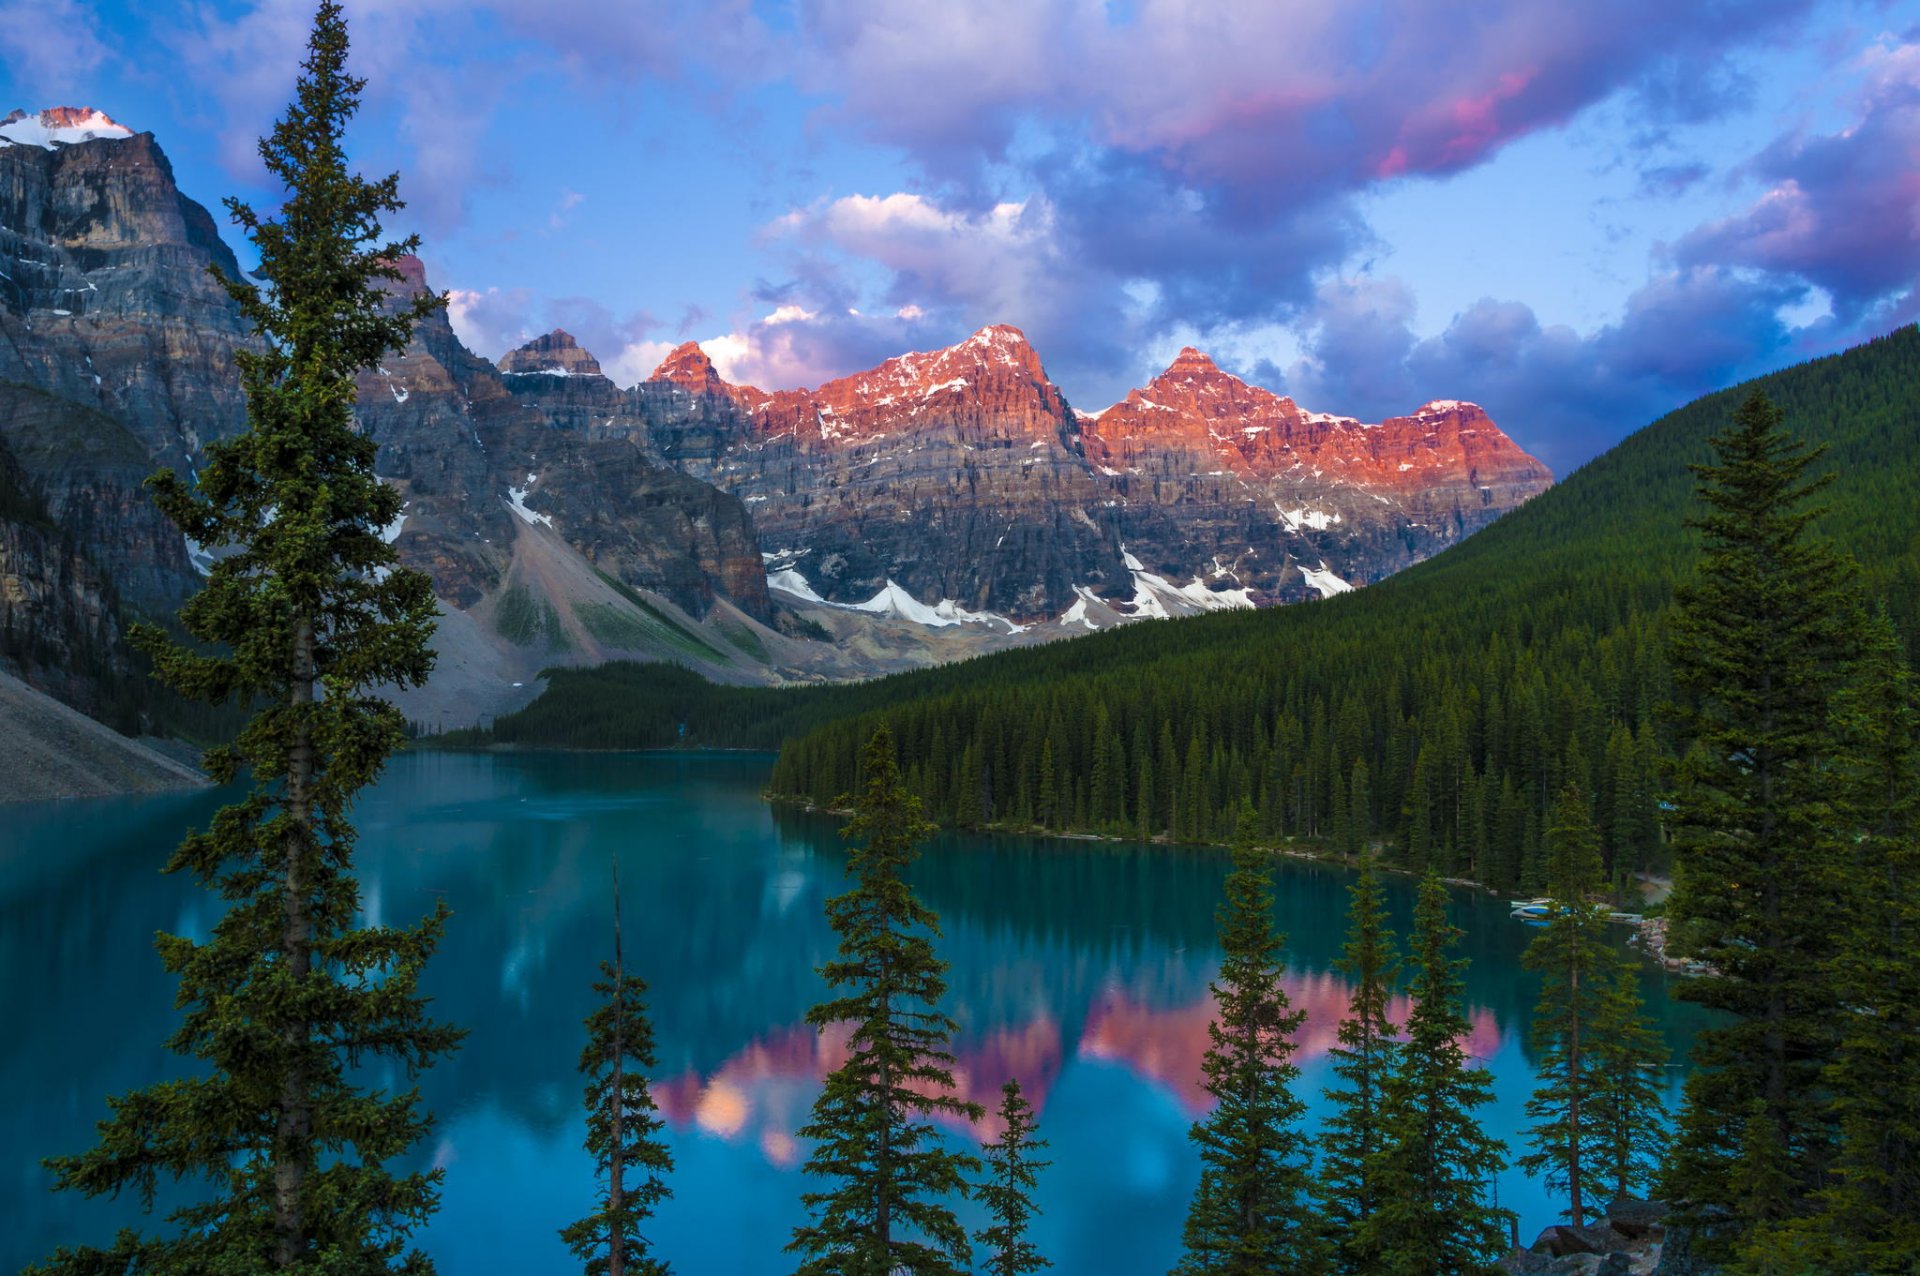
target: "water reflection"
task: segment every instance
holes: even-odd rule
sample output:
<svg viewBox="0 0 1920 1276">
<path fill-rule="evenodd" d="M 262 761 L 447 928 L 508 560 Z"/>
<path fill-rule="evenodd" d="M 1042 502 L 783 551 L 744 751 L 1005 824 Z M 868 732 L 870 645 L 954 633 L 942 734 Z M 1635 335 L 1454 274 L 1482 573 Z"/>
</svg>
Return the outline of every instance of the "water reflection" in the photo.
<svg viewBox="0 0 1920 1276">
<path fill-rule="evenodd" d="M 444 1206 L 424 1239 L 445 1271 L 572 1271 L 554 1230 L 587 1210 L 592 1181 L 581 1138 L 577 1058 L 597 962 L 610 951 L 608 864 L 619 857 L 629 963 L 649 980 L 660 1053 L 656 1090 L 679 1165 L 652 1236 L 683 1272 L 778 1272 L 802 1188 L 797 1137 L 821 1077 L 845 1055 L 844 1032 L 814 1033 L 803 1017 L 825 991 L 814 970 L 834 949 L 822 905 L 845 886 L 835 819 L 767 809 L 757 800 L 766 758 L 422 755 L 403 759 L 361 806 L 363 905 L 371 918 L 402 924 L 445 898 L 455 914 L 425 981 L 437 1014 L 472 1029 L 466 1048 L 425 1076 L 424 1092 L 440 1123 L 418 1159 L 448 1169 Z M 1108 844 L 940 837 L 913 871 L 915 886 L 942 918 L 960 1092 L 991 1109 L 1006 1078 L 1020 1078 L 1053 1145 L 1038 1239 L 1065 1272 L 1166 1270 L 1197 1167 L 1184 1135 L 1205 1104 L 1198 1082 L 1217 960 L 1211 923 L 1226 865 L 1220 855 Z M 11 814 L 0 862 L 0 1013 L 18 1030 L 0 1037 L 1 1269 L 12 1269 L 63 1242 L 105 1238 L 133 1209 L 47 1196 L 39 1156 L 85 1147 L 107 1096 L 178 1070 L 158 1046 L 176 1022 L 170 986 L 150 948 L 155 928 L 205 934 L 213 913 L 203 892 L 155 872 L 181 828 L 216 804 L 207 795 L 32 808 Z M 1531 1068 L 1519 1041 L 1538 985 L 1515 964 L 1526 937 L 1498 901 L 1460 895 L 1453 911 L 1468 933 L 1473 1052 L 1496 1070 L 1501 1098 L 1489 1121 L 1502 1134 L 1520 1129 Z M 1347 987 L 1331 968 L 1342 937 L 1345 875 L 1322 866 L 1288 863 L 1279 874 L 1278 922 L 1290 935 L 1289 995 L 1309 1013 L 1300 1034 L 1303 1092 L 1314 1110 Z M 1510 1175 L 1499 1190 L 1536 1227 L 1547 1218 L 1538 1186 Z M 1663 1006 L 1665 1031 L 1682 1048 L 1693 1030 L 1687 1009 Z M 1411 890 L 1391 882 L 1396 925 L 1409 925 Z M 963 1141 L 998 1132 L 985 1123 L 948 1132 Z"/>
</svg>

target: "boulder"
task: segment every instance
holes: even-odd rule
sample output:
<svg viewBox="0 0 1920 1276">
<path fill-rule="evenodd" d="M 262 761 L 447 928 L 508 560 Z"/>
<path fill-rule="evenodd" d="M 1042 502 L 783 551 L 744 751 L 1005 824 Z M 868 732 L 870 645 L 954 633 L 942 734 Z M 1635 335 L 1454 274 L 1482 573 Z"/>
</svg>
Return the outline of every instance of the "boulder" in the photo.
<svg viewBox="0 0 1920 1276">
<path fill-rule="evenodd" d="M 1646 1237 L 1663 1227 L 1670 1210 L 1666 1203 L 1621 1196 L 1608 1205 L 1606 1215 L 1608 1225 L 1614 1230 L 1629 1238 L 1638 1239 Z"/>
<path fill-rule="evenodd" d="M 1580 1254 L 1605 1254 L 1615 1247 L 1613 1237 L 1606 1229 L 1591 1227 L 1575 1227 L 1568 1225 L 1553 1225 L 1543 1230 L 1530 1248 L 1535 1253 L 1558 1257 Z"/>
</svg>

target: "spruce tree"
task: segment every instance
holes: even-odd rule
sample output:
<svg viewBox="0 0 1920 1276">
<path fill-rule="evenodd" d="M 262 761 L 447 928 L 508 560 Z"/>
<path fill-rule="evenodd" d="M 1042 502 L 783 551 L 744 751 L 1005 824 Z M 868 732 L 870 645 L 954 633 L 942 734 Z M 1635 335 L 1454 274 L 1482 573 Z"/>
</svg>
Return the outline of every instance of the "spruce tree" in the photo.
<svg viewBox="0 0 1920 1276">
<path fill-rule="evenodd" d="M 1218 1004 L 1203 1065 L 1204 1087 L 1216 1104 L 1209 1116 L 1192 1127 L 1190 1137 L 1200 1150 L 1201 1180 L 1182 1233 L 1185 1253 L 1175 1273 L 1311 1273 L 1326 1270 L 1329 1256 L 1311 1202 L 1310 1143 L 1299 1127 L 1306 1107 L 1290 1090 L 1300 1071 L 1290 1060 L 1296 1048 L 1292 1036 L 1304 1021 L 1304 1012 L 1291 1009 L 1283 985 L 1282 939 L 1273 926 L 1274 900 L 1269 857 L 1254 845 L 1255 814 L 1250 804 L 1242 806 L 1223 903 L 1216 915 L 1223 956 L 1218 980 L 1210 986 Z"/>
<path fill-rule="evenodd" d="M 1666 1115 L 1663 1078 L 1670 1051 L 1647 1017 L 1633 962 L 1621 960 L 1594 1006 L 1591 1037 L 1594 1066 L 1594 1088 L 1591 1100 L 1595 1187 L 1605 1187 L 1615 1199 L 1641 1192 L 1652 1182 L 1665 1146 Z"/>
<path fill-rule="evenodd" d="M 1537 1122 L 1527 1132 L 1534 1149 L 1518 1162 L 1531 1175 L 1546 1177 L 1549 1188 L 1567 1192 L 1567 1215 L 1576 1227 L 1586 1224 L 1590 1173 L 1595 1170 L 1600 1112 L 1595 1022 L 1619 959 L 1603 938 L 1607 909 L 1601 898 L 1604 872 L 1600 842 L 1584 792 L 1575 781 L 1567 783 L 1557 801 L 1549 834 L 1549 907 L 1545 925 L 1523 955 L 1523 965 L 1542 974 L 1540 997 L 1530 1029 L 1531 1044 L 1540 1057 L 1540 1084 L 1527 1104 L 1526 1113 Z"/>
<path fill-rule="evenodd" d="M 1383 1145 L 1382 1112 L 1383 1089 L 1392 1062 L 1396 1029 L 1387 1016 L 1396 961 L 1383 891 L 1372 858 L 1364 858 L 1350 891 L 1349 932 L 1339 968 L 1353 981 L 1348 1012 L 1337 1029 L 1338 1045 L 1331 1051 L 1333 1071 L 1342 1084 L 1324 1092 L 1334 1109 L 1324 1122 L 1320 1138 L 1321 1166 L 1318 1197 L 1336 1248 L 1336 1270 L 1358 1276 L 1372 1271 L 1375 1256 L 1363 1244 L 1363 1226 L 1378 1206 L 1382 1195 L 1373 1175 L 1378 1166 L 1374 1156 Z"/>
<path fill-rule="evenodd" d="M 255 708 L 236 740 L 207 752 L 204 765 L 219 784 L 249 777 L 253 790 L 182 841 L 166 870 L 192 873 L 228 905 L 207 942 L 163 934 L 157 943 L 185 1018 L 168 1047 L 195 1062 L 194 1075 L 112 1099 L 95 1149 L 50 1162 L 59 1187 L 93 1195 L 135 1191 L 150 1205 L 160 1179 L 199 1180 L 205 1191 L 169 1215 L 176 1232 L 161 1239 L 123 1232 L 111 1251 L 60 1251 L 45 1270 L 71 1272 L 430 1272 L 430 1260 L 406 1243 L 436 1205 L 440 1171 L 390 1172 L 431 1125 L 412 1088 L 395 1094 L 354 1084 L 356 1071 L 385 1060 L 410 1079 L 458 1043 L 461 1032 L 428 1020 L 417 980 L 444 927 L 445 908 L 412 929 L 359 926 L 350 803 L 404 739 L 404 718 L 372 689 L 426 680 L 435 607 L 427 576 L 402 568 L 378 530 L 396 516 L 400 496 L 374 476 L 375 443 L 354 427 L 355 373 L 404 348 L 416 321 L 444 302 L 426 294 L 394 313 L 380 285 L 417 241 L 382 242 L 379 218 L 400 208 L 394 175 L 371 183 L 349 172 L 341 142 L 364 83 L 347 74 L 348 37 L 339 5 L 319 5 L 293 102 L 258 148 L 268 170 L 287 190 L 277 219 L 230 198 L 225 206 L 259 251 L 261 285 L 221 278 L 264 347 L 238 356 L 249 413 L 245 431 L 208 447 L 197 485 L 164 471 L 150 481 L 162 510 L 193 540 L 218 553 L 204 588 L 181 608 L 181 625 L 201 645 L 189 650 L 151 627 L 137 632 L 160 677 L 188 699 Z"/>
<path fill-rule="evenodd" d="M 820 969 L 829 986 L 848 991 L 810 1009 L 807 1020 L 817 1027 L 851 1025 L 847 1060 L 828 1075 L 801 1136 L 814 1144 L 803 1171 L 828 1185 L 802 1196 L 812 1220 L 796 1228 L 787 1250 L 801 1255 L 798 1276 L 959 1276 L 970 1262 L 969 1238 L 952 1211 L 951 1198 L 966 1195 L 965 1175 L 979 1170 L 978 1159 L 941 1147 L 929 1118 L 942 1113 L 977 1121 L 983 1110 L 952 1095 L 950 1039 L 956 1025 L 938 1009 L 947 965 L 933 954 L 938 918 L 914 896 L 903 875 L 932 826 L 901 783 L 891 734 L 882 726 L 863 752 L 864 788 L 843 802 L 856 812 L 842 835 L 856 841 L 846 867 L 855 885 L 826 905 L 839 941 L 838 957 Z"/>
<path fill-rule="evenodd" d="M 591 1276 L 667 1276 L 668 1264 L 651 1256 L 649 1243 L 639 1230 L 669 1191 L 663 1176 L 672 1169 L 671 1153 L 660 1136 L 665 1125 L 651 1096 L 648 1075 L 655 1063 L 653 1033 L 645 1000 L 647 986 L 641 978 L 625 973 L 621 936 L 617 861 L 613 870 L 614 958 L 601 964 L 602 979 L 593 985 L 602 1002 L 585 1020 L 588 1038 L 578 1068 L 586 1077 L 587 1136 L 585 1144 L 606 1184 L 592 1213 L 560 1231 L 561 1237 Z M 629 1170 L 645 1176 L 637 1183 L 629 1182 Z"/>
<path fill-rule="evenodd" d="M 1003 1087 L 1003 1100 L 998 1112 L 1001 1134 L 983 1147 L 987 1176 L 973 1192 L 993 1222 L 973 1237 L 986 1253 L 985 1268 L 989 1276 L 1017 1276 L 1052 1266 L 1027 1237 L 1032 1218 L 1039 1212 L 1034 1200 L 1038 1172 L 1051 1163 L 1033 1157 L 1049 1145 L 1035 1136 L 1034 1110 L 1024 1098 L 1018 1080 L 1008 1080 Z"/>
<path fill-rule="evenodd" d="M 1460 932 L 1447 921 L 1445 888 L 1431 871 L 1420 886 L 1407 962 L 1413 1004 L 1382 1099 L 1383 1143 L 1369 1172 L 1380 1194 L 1374 1213 L 1359 1226 L 1359 1244 L 1373 1259 L 1372 1276 L 1427 1276 L 1438 1271 L 1460 1276 L 1494 1276 L 1496 1257 L 1507 1248 L 1506 1213 L 1487 1202 L 1486 1183 L 1507 1164 L 1500 1142 L 1486 1136 L 1473 1112 L 1492 1100 L 1491 1075 L 1483 1068 L 1470 1066 L 1463 1044 L 1471 1029 L 1462 1004 L 1465 961 L 1450 956 Z"/>
<path fill-rule="evenodd" d="M 1839 704 L 1844 753 L 1844 806 L 1853 841 L 1847 897 L 1851 922 L 1834 964 L 1834 990 L 1845 1010 L 1837 1050 L 1827 1075 L 1840 1142 L 1831 1180 L 1820 1194 L 1815 1216 L 1791 1229 L 1793 1246 L 1813 1264 L 1877 1274 L 1910 1272 L 1920 1249 L 1920 958 L 1920 725 L 1920 697 L 1890 622 L 1883 612 L 1870 622 L 1856 679 Z M 1760 1243 L 1777 1244 L 1784 1238 L 1771 1235 Z"/>
<path fill-rule="evenodd" d="M 1693 579 L 1678 590 L 1672 619 L 1673 717 L 1686 745 L 1673 800 L 1674 889 L 1670 907 L 1676 946 L 1711 966 L 1713 973 L 1685 982 L 1678 995 L 1734 1016 L 1700 1034 L 1663 1190 L 1689 1213 L 1716 1206 L 1742 1215 L 1724 1241 L 1800 1214 L 1831 1161 L 1832 1139 L 1822 1076 L 1833 1055 L 1837 1007 L 1830 974 L 1843 927 L 1842 856 L 1831 818 L 1835 742 L 1828 709 L 1858 642 L 1851 564 L 1807 532 L 1818 512 L 1807 503 L 1827 482 L 1807 473 L 1821 455 L 1785 434 L 1780 411 L 1756 391 L 1711 441 L 1716 460 L 1696 467 L 1703 555 Z"/>
</svg>

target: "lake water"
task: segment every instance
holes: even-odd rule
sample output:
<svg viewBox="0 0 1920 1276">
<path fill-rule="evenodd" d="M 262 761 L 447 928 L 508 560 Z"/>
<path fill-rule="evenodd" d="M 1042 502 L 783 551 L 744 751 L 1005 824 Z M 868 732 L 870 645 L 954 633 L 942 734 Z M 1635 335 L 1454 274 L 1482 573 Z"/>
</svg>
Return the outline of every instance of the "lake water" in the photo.
<svg viewBox="0 0 1920 1276">
<path fill-rule="evenodd" d="M 426 1075 L 423 1091 L 439 1125 L 419 1156 L 447 1168 L 442 1209 L 419 1239 L 445 1273 L 577 1271 L 555 1232 L 587 1210 L 594 1187 L 583 1138 L 577 1060 L 597 962 L 610 954 L 609 862 L 619 859 L 628 961 L 649 983 L 660 1054 L 655 1093 L 668 1119 L 676 1169 L 649 1236 L 682 1275 L 790 1272 L 782 1248 L 798 1220 L 804 1150 L 794 1138 L 834 1052 L 803 1021 L 824 988 L 814 969 L 834 951 L 822 904 L 845 883 L 836 819 L 770 809 L 757 799 L 770 758 L 708 755 L 424 755 L 403 756 L 361 804 L 359 865 L 369 917 L 399 925 L 447 899 L 455 914 L 425 981 L 438 1015 L 472 1029 L 464 1048 Z M 916 889 L 941 916 L 962 1089 L 990 1108 L 1008 1075 L 1022 1080 L 1051 1146 L 1035 1237 L 1061 1273 L 1161 1273 L 1171 1265 L 1197 1165 L 1185 1135 L 1205 1106 L 1198 1080 L 1218 956 L 1211 924 L 1226 866 L 1223 854 L 1176 848 L 940 835 L 912 873 Z M 217 911 L 205 891 L 156 871 L 187 823 L 203 820 L 221 799 L 197 795 L 0 807 L 0 1271 L 11 1271 L 62 1243 L 101 1242 L 138 1215 L 135 1205 L 49 1193 L 39 1157 L 85 1149 L 106 1098 L 177 1071 L 161 1044 L 178 1020 L 150 938 L 158 929 L 204 937 Z M 1453 915 L 1466 930 L 1473 1051 L 1497 1074 L 1498 1101 L 1483 1118 L 1502 1137 L 1519 1131 L 1533 1070 L 1522 1040 L 1538 985 L 1517 964 L 1529 934 L 1496 899 L 1461 891 Z M 1290 937 L 1292 999 L 1310 1012 L 1297 1058 L 1315 1114 L 1347 988 L 1332 968 L 1344 932 L 1345 871 L 1285 861 L 1277 869 L 1279 922 Z M 1542 1187 L 1511 1170 L 1497 1181 L 1500 1202 L 1520 1210 L 1525 1239 L 1554 1218 Z M 1669 1001 L 1664 975 L 1647 969 L 1648 1000 L 1681 1058 L 1700 1013 Z M 1389 881 L 1397 926 L 1409 925 L 1411 884 Z"/>
</svg>

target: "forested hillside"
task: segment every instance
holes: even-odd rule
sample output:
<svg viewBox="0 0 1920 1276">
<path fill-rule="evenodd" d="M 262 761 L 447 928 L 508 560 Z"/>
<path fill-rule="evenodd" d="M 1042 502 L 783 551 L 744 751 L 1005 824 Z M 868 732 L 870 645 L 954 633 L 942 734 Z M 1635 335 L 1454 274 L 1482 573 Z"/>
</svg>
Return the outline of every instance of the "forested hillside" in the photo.
<svg viewBox="0 0 1920 1276">
<path fill-rule="evenodd" d="M 1252 796 L 1268 834 L 1396 842 L 1408 859 L 1505 886 L 1536 885 L 1546 808 L 1564 776 L 1579 774 L 1596 797 L 1609 867 L 1616 875 L 1660 862 L 1659 771 L 1665 750 L 1655 710 L 1668 691 L 1662 616 L 1693 555 L 1689 463 L 1706 459 L 1706 439 L 1754 387 L 1783 407 L 1790 431 L 1832 448 L 1821 465 L 1834 476 L 1820 528 L 1860 560 L 1867 595 L 1885 599 L 1909 639 L 1920 612 L 1920 338 L 1912 326 L 1862 347 L 1707 397 L 1655 422 L 1548 493 L 1460 546 L 1373 588 L 1306 606 L 1150 625 L 851 687 L 784 692 L 726 692 L 643 667 L 569 674 L 524 714 L 497 724 L 498 740 L 626 747 L 687 742 L 784 747 L 773 785 L 781 793 L 826 800 L 853 787 L 858 746 L 882 719 L 895 730 L 907 779 L 938 819 L 963 826 L 1002 823 L 1219 840 L 1244 796 Z"/>
</svg>

